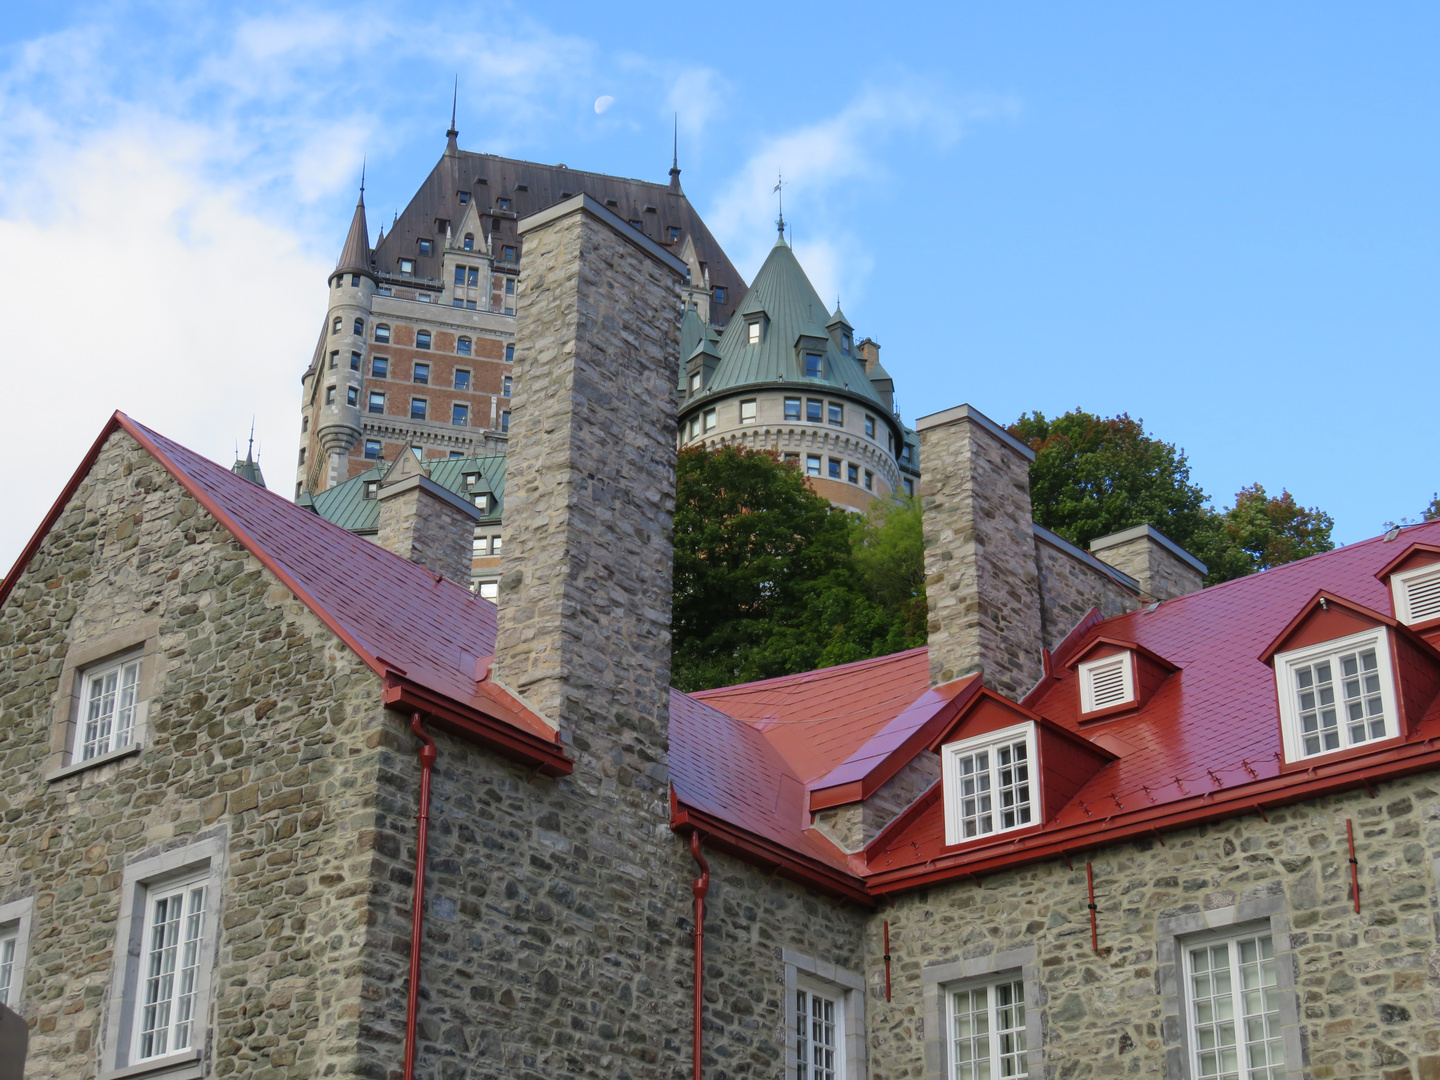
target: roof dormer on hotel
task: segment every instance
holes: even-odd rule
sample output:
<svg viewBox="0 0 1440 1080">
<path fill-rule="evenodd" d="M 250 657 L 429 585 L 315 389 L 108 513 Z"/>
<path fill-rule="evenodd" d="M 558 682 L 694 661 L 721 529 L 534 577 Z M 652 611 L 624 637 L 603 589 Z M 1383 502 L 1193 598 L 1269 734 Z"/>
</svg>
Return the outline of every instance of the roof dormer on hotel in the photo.
<svg viewBox="0 0 1440 1080">
<path fill-rule="evenodd" d="M 1420 631 L 1440 631 L 1440 545 L 1416 543 L 1408 547 L 1377 573 L 1376 577 L 1387 584 L 1390 590 L 1394 614 L 1397 620 Z"/>
<path fill-rule="evenodd" d="M 1152 652 L 1131 641 L 1100 635 L 1083 648 L 1067 665 L 1075 669 L 1079 685 L 1080 721 L 1105 719 L 1142 708 L 1163 682 L 1179 668 Z"/>
</svg>

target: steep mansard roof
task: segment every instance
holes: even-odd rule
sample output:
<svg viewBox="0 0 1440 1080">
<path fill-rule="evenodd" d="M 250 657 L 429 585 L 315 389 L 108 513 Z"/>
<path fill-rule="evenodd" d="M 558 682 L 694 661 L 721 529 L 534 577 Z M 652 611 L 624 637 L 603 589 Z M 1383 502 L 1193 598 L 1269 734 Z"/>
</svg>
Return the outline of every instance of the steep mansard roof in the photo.
<svg viewBox="0 0 1440 1080">
<path fill-rule="evenodd" d="M 845 356 L 830 337 L 831 315 L 783 238 L 778 239 L 736 311 L 741 318 L 732 319 L 718 341 L 720 360 L 706 388 L 709 394 L 743 386 L 784 383 L 798 390 L 823 385 L 844 390 L 867 401 L 888 417 L 888 413 L 875 391 L 861 361 Z M 801 337 L 809 339 L 812 347 L 804 351 L 822 351 L 825 357 L 820 379 L 805 376 L 803 353 L 798 348 Z M 749 344 L 746 316 L 763 313 L 768 322 L 759 344 Z"/>
<path fill-rule="evenodd" d="M 727 303 L 712 308 L 712 321 L 721 325 L 732 315 L 746 285 L 685 194 L 667 183 L 656 183 L 448 148 L 373 252 L 375 271 L 395 275 L 400 257 L 415 259 L 415 277 L 436 280 L 441 277 L 446 221 L 456 230 L 471 204 L 484 218 L 487 232 L 492 229 L 501 198 L 509 200 L 511 210 L 500 213 L 502 243 L 520 245 L 513 222 L 582 192 L 601 202 L 626 221 L 640 221 L 642 230 L 653 241 L 668 245 L 671 226 L 680 229 L 677 246 L 692 241 L 698 261 L 708 270 L 712 286 L 727 288 Z M 418 241 L 423 238 L 433 240 L 432 255 L 420 255 Z M 460 205 L 458 192 L 468 192 L 470 204 Z"/>
<path fill-rule="evenodd" d="M 1412 548 L 1440 544 L 1437 520 L 1177 598 L 1109 621 L 1088 615 L 1047 662 L 1048 677 L 1021 703 L 1007 703 L 982 689 L 975 677 L 930 689 L 925 648 L 774 680 L 672 697 L 671 760 L 674 823 L 702 828 L 716 845 L 832 893 L 857 899 L 1116 842 L 1362 785 L 1384 777 L 1440 768 L 1440 698 L 1409 705 L 1406 736 L 1360 753 L 1319 759 L 1309 768 L 1283 770 L 1273 670 L 1261 657 L 1317 598 L 1373 612 L 1387 626 L 1394 618 L 1384 571 Z M 497 630 L 494 605 L 242 478 L 116 413 L 0 589 L 1 603 L 113 432 L 124 429 L 386 681 L 387 702 L 422 696 L 449 730 L 554 773 L 569 771 L 554 729 L 486 677 Z M 938 783 L 862 852 L 848 857 L 809 825 L 811 811 L 863 800 L 901 766 L 935 746 L 977 705 L 987 702 L 1057 731 L 1074 746 L 1096 745 L 1099 767 L 1037 828 L 946 848 Z M 1163 661 L 1169 674 L 1137 709 L 1101 723 L 1079 721 L 1077 678 L 1071 664 L 1102 639 L 1122 642 Z M 1440 666 L 1439 629 L 1400 629 L 1412 657 Z"/>
<path fill-rule="evenodd" d="M 478 521 L 483 525 L 499 522 L 504 493 L 506 456 L 502 454 L 432 459 L 425 459 L 424 465 L 432 481 L 463 497 L 485 492 L 493 495 L 489 512 Z M 378 530 L 380 504 L 375 498 L 365 498 L 365 485 L 382 479 L 390 464 L 382 460 L 367 471 L 311 497 L 312 508 L 322 518 L 352 532 L 370 534 Z M 481 479 L 476 486 L 467 486 L 464 477 L 478 473 Z"/>
</svg>

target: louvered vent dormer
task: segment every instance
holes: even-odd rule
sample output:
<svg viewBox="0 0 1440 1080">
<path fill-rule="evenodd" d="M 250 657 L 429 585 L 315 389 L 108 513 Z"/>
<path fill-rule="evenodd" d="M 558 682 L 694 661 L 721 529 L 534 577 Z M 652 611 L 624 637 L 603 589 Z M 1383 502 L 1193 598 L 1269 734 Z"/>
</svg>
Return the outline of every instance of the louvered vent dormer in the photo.
<svg viewBox="0 0 1440 1080">
<path fill-rule="evenodd" d="M 1391 579 L 1396 617 L 1405 624 L 1412 625 L 1440 619 L 1440 563 L 1431 563 L 1409 570 L 1394 574 Z"/>
<path fill-rule="evenodd" d="M 1078 665 L 1077 673 L 1080 681 L 1081 711 L 1083 715 L 1110 709 L 1136 700 L 1132 655 L 1127 650 Z"/>
</svg>

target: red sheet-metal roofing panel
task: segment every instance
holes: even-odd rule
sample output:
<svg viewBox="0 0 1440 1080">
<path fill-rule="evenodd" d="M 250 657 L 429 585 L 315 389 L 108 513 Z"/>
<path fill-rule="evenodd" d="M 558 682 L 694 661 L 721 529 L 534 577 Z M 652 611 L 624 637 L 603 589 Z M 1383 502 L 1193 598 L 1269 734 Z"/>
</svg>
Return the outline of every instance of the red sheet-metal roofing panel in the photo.
<svg viewBox="0 0 1440 1080">
<path fill-rule="evenodd" d="M 785 677 L 694 693 L 690 696 L 760 730 L 801 780 L 808 785 L 842 764 L 893 721 L 909 705 L 929 689 L 928 652 L 924 648 Z"/>
<path fill-rule="evenodd" d="M 1089 634 L 1130 640 L 1179 667 L 1137 714 L 1095 724 L 1079 723 L 1078 681 L 1071 671 L 1026 702 L 1034 712 L 1090 740 L 1106 735 L 1110 747 L 1126 751 L 1085 784 L 1049 828 L 1075 826 L 1188 800 L 1280 776 L 1281 741 L 1273 669 L 1257 658 L 1320 589 L 1387 615 L 1393 614 L 1389 589 L 1374 573 L 1412 543 L 1440 541 L 1440 521 L 1404 529 L 1391 543 L 1375 538 L 1167 601 L 1152 611 L 1140 611 L 1098 623 Z M 938 804 L 872 850 L 871 872 L 932 860 L 943 852 L 943 822 Z M 1440 732 L 1440 702 L 1435 701 L 1414 737 L 1421 738 Z"/>
<path fill-rule="evenodd" d="M 245 534 L 239 538 L 307 593 L 320 612 L 359 647 L 365 659 L 396 670 L 408 680 L 489 716 L 496 712 L 492 699 L 476 682 L 476 659 L 494 651 L 497 611 L 493 604 L 412 562 L 332 524 L 119 413 L 118 422 L 152 452 L 197 497 L 211 502 Z M 533 735 L 553 740 L 555 731 L 523 708 L 511 708 L 502 719 Z"/>
</svg>

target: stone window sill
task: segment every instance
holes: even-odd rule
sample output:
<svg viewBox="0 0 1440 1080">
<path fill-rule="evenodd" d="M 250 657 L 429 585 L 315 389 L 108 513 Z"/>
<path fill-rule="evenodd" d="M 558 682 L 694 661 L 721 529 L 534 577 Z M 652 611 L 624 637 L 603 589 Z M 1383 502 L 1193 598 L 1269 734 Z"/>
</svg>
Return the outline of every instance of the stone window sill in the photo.
<svg viewBox="0 0 1440 1080">
<path fill-rule="evenodd" d="M 144 747 L 142 742 L 133 742 L 125 747 L 88 759 L 61 767 L 46 774 L 45 779 L 51 782 L 137 754 Z M 127 1073 L 122 1075 L 132 1075 Z"/>
<path fill-rule="evenodd" d="M 126 1080 L 143 1077 L 159 1080 L 193 1080 L 202 1076 L 202 1069 L 199 1050 L 195 1049 L 112 1070 L 102 1070 L 97 1080 Z"/>
</svg>

